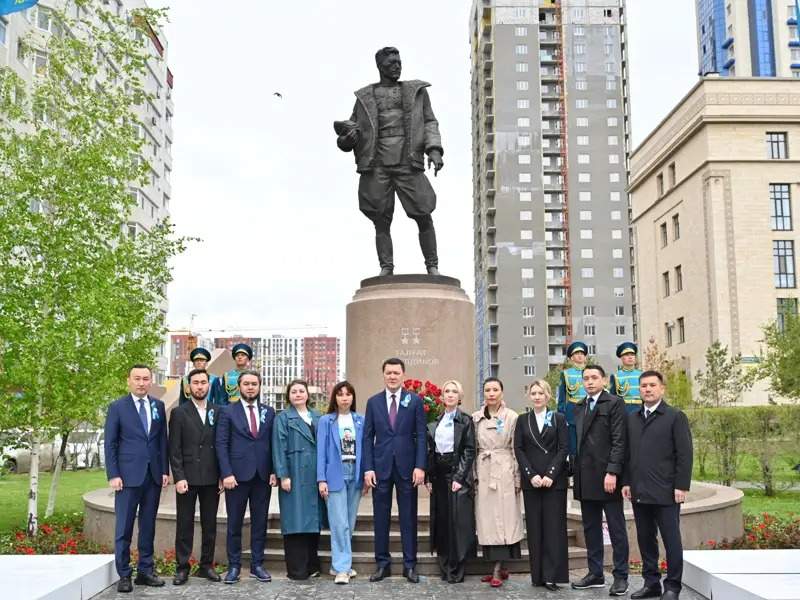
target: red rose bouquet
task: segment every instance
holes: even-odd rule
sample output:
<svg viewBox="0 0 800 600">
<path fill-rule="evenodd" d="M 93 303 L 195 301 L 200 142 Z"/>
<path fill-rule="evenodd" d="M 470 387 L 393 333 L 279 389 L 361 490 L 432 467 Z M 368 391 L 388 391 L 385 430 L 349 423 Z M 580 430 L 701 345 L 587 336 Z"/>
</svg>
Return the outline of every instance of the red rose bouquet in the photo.
<svg viewBox="0 0 800 600">
<path fill-rule="evenodd" d="M 426 415 L 426 419 L 428 423 L 435 421 L 440 416 L 444 409 L 441 398 L 441 389 L 427 379 L 424 383 L 420 380 L 408 379 L 403 382 L 404 389 L 419 395 L 423 402 L 423 409 Z"/>
</svg>

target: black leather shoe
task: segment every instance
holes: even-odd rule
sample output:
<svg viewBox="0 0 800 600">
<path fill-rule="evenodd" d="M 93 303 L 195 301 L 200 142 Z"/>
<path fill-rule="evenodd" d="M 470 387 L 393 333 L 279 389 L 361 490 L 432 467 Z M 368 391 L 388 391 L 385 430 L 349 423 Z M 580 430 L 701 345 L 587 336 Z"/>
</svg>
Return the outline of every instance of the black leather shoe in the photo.
<svg viewBox="0 0 800 600">
<path fill-rule="evenodd" d="M 387 267 L 383 267 L 378 275 L 382 277 L 385 276 L 389 276 L 393 275 L 393 268 Z"/>
<path fill-rule="evenodd" d="M 165 585 L 164 581 L 155 575 L 150 573 L 138 573 L 134 581 L 135 585 L 142 585 L 150 587 L 160 587 Z"/>
<path fill-rule="evenodd" d="M 369 577 L 369 582 L 377 582 L 382 580 L 391 576 L 391 570 L 389 566 L 383 567 L 378 567 L 374 573 Z"/>
<path fill-rule="evenodd" d="M 620 578 L 615 578 L 609 590 L 609 596 L 620 596 L 626 594 L 628 590 L 628 580 Z"/>
<path fill-rule="evenodd" d="M 195 576 L 207 579 L 214 582 L 220 582 L 221 578 L 219 574 L 211 567 L 206 567 L 200 566 L 195 573 Z"/>
<path fill-rule="evenodd" d="M 662 592 L 660 585 L 656 586 L 644 586 L 640 589 L 632 593 L 629 597 L 633 600 L 639 600 L 649 598 L 661 598 Z"/>
<path fill-rule="evenodd" d="M 578 581 L 571 584 L 572 589 L 579 589 L 600 588 L 605 586 L 605 578 L 601 575 L 597 576 L 589 573 Z"/>
<path fill-rule="evenodd" d="M 117 591 L 120 593 L 129 593 L 133 591 L 133 586 L 130 575 L 126 577 L 121 577 L 118 582 L 117 587 Z"/>
<path fill-rule="evenodd" d="M 240 571 L 241 571 L 240 567 L 230 567 L 225 576 L 222 583 L 229 584 L 234 584 L 240 580 Z"/>
<path fill-rule="evenodd" d="M 551 591 L 556 591 L 560 590 L 560 588 L 557 584 L 553 583 L 547 583 L 547 582 L 542 585 L 548 590 Z"/>
<path fill-rule="evenodd" d="M 270 573 L 260 565 L 251 566 L 250 576 L 255 578 L 262 582 L 271 582 L 272 578 Z"/>
<path fill-rule="evenodd" d="M 679 592 L 677 592 L 673 590 L 665 590 L 662 596 L 661 595 L 661 600 L 679 600 Z"/>
<path fill-rule="evenodd" d="M 182 570 L 177 570 L 173 578 L 172 583 L 174 586 L 178 586 L 183 585 L 188 581 L 188 575 L 189 577 L 188 571 Z"/>
<path fill-rule="evenodd" d="M 415 568 L 403 569 L 403 575 L 409 582 L 414 583 L 419 583 L 419 576 L 417 573 Z"/>
</svg>

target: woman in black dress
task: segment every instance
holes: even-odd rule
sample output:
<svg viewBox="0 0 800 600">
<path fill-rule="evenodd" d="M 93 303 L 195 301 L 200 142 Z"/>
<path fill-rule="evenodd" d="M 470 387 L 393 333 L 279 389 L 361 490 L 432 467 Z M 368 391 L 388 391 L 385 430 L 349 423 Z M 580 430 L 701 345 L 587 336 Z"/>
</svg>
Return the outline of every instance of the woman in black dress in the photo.
<svg viewBox="0 0 800 600">
<path fill-rule="evenodd" d="M 532 585 L 543 586 L 552 591 L 559 589 L 556 583 L 568 581 L 568 557 L 566 511 L 566 497 L 568 482 L 566 463 L 568 448 L 568 429 L 563 415 L 547 408 L 551 398 L 551 388 L 546 381 L 536 380 L 528 387 L 528 397 L 533 409 L 519 417 L 515 431 L 514 449 L 520 470 L 523 494 Z"/>
<path fill-rule="evenodd" d="M 463 395 L 463 389 L 459 381 L 449 380 L 442 387 L 442 399 L 445 410 L 439 418 L 428 426 L 428 446 L 429 452 L 428 489 L 431 493 L 430 504 L 432 549 L 437 552 L 442 579 L 452 583 L 462 582 L 464 578 L 464 565 L 467 558 L 475 554 L 477 542 L 475 532 L 473 489 L 474 478 L 473 467 L 476 452 L 474 425 L 470 416 L 459 410 Z"/>
</svg>

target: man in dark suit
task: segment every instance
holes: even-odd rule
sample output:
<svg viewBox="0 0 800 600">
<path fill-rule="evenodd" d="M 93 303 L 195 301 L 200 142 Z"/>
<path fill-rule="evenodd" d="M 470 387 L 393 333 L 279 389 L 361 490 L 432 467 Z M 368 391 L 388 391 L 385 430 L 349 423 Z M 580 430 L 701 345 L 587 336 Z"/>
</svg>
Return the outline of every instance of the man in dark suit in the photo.
<svg viewBox="0 0 800 600">
<path fill-rule="evenodd" d="M 575 589 L 597 588 L 606 586 L 603 571 L 603 514 L 605 514 L 613 550 L 613 581 L 608 594 L 614 596 L 624 595 L 628 589 L 628 566 L 629 550 L 621 491 L 621 482 L 626 454 L 625 406 L 623 399 L 604 391 L 606 373 L 600 365 L 588 365 L 583 372 L 583 384 L 587 395 L 576 407 L 577 454 L 574 463 L 574 498 L 580 500 L 583 526 L 586 543 L 589 573 L 571 586 Z"/>
<path fill-rule="evenodd" d="M 262 405 L 258 402 L 260 390 L 260 375 L 257 371 L 245 370 L 240 373 L 238 383 L 241 401 L 226 406 L 221 412 L 216 431 L 216 448 L 223 485 L 225 490 L 228 519 L 226 542 L 229 568 L 223 582 L 230 585 L 239 581 L 241 569 L 241 535 L 245 512 L 249 502 L 251 525 L 251 559 L 250 576 L 262 582 L 271 582 L 271 575 L 262 567 L 266 535 L 267 517 L 272 487 L 276 485 L 276 478 L 273 471 L 271 441 L 275 411 L 270 407 Z"/>
<path fill-rule="evenodd" d="M 637 538 L 642 558 L 644 587 L 631 595 L 634 600 L 659 597 L 665 600 L 677 600 L 682 587 L 683 552 L 680 529 L 680 508 L 690 487 L 693 457 L 692 439 L 688 419 L 683 412 L 668 405 L 664 399 L 665 386 L 662 374 L 656 371 L 645 371 L 640 377 L 640 388 L 643 404 L 641 411 L 628 415 L 629 461 L 626 465 L 622 492 L 624 497 L 632 502 L 637 531 Z M 658 563 L 659 553 L 656 531 L 660 531 L 666 552 L 667 572 L 662 593 Z"/>
<path fill-rule="evenodd" d="M 187 376 L 191 400 L 173 409 L 169 420 L 169 455 L 176 492 L 176 530 L 175 545 L 177 564 L 173 585 L 182 585 L 188 580 L 193 540 L 195 507 L 199 498 L 202 538 L 200 565 L 196 574 L 215 582 L 221 581 L 213 567 L 216 532 L 216 518 L 218 509 L 220 484 L 215 444 L 215 428 L 219 408 L 208 402 L 209 376 L 205 369 L 194 369 Z"/>
<path fill-rule="evenodd" d="M 164 586 L 164 581 L 155 575 L 153 558 L 155 526 L 161 490 L 168 482 L 166 409 L 159 399 L 148 397 L 148 391 L 152 382 L 152 371 L 147 365 L 135 364 L 129 371 L 127 383 L 130 393 L 111 403 L 107 414 L 104 437 L 105 464 L 109 485 L 115 492 L 115 565 L 120 578 L 117 588 L 119 592 L 131 592 L 133 588 L 131 580 L 130 550 L 134 521 L 138 512 L 139 535 L 137 544 L 139 555 L 135 584 L 156 587 Z"/>
<path fill-rule="evenodd" d="M 389 534 L 392 497 L 392 488 L 396 487 L 404 565 L 403 576 L 413 583 L 420 581 L 416 571 L 417 553 L 417 487 L 424 484 L 427 453 L 426 422 L 422 401 L 417 395 L 402 389 L 404 362 L 397 358 L 388 358 L 382 365 L 385 389 L 368 400 L 364 428 L 364 450 L 365 486 L 373 488 L 373 502 L 376 570 L 369 581 L 379 581 L 391 575 L 391 556 L 389 552 Z"/>
</svg>

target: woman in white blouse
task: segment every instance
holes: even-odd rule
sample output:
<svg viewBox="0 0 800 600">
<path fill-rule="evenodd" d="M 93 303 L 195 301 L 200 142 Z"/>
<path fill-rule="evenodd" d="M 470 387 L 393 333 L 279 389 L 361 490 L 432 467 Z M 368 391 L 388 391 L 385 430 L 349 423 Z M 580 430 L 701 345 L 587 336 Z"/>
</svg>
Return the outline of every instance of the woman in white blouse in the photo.
<svg viewBox="0 0 800 600">
<path fill-rule="evenodd" d="M 475 554 L 476 544 L 474 514 L 473 489 L 475 449 L 475 434 L 472 419 L 458 408 L 462 401 L 463 389 L 459 381 L 449 380 L 442 387 L 442 399 L 445 410 L 439 418 L 428 425 L 428 439 L 429 457 L 427 474 L 428 478 L 427 486 L 431 496 L 430 510 L 431 520 L 431 546 L 437 553 L 442 579 L 452 583 L 458 583 L 464 580 L 464 565 L 467 558 Z"/>
</svg>

